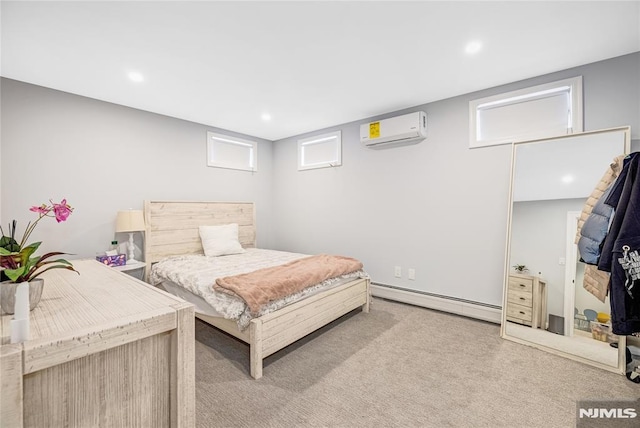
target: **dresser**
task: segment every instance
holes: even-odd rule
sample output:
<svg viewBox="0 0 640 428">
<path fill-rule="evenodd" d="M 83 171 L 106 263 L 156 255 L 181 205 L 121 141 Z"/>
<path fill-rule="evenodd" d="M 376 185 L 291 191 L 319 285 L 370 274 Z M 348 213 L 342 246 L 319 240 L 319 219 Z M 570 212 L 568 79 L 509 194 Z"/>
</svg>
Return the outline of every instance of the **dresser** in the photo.
<svg viewBox="0 0 640 428">
<path fill-rule="evenodd" d="M 508 280 L 509 282 L 507 290 L 507 320 L 532 327 L 546 329 L 547 307 L 547 294 L 546 283 L 540 278 L 536 276 L 517 274 L 510 274 Z"/>
<path fill-rule="evenodd" d="M 42 275 L 45 281 L 41 302 L 30 314 L 30 338 L 20 344 L 10 344 L 10 315 L 1 315 L 0 373 L 1 377 L 0 427 L 51 427 L 56 426 L 79 427 L 193 427 L 195 422 L 194 313 L 192 305 L 121 272 L 92 260 L 73 261 L 78 274 L 60 269 L 48 271 Z"/>
</svg>

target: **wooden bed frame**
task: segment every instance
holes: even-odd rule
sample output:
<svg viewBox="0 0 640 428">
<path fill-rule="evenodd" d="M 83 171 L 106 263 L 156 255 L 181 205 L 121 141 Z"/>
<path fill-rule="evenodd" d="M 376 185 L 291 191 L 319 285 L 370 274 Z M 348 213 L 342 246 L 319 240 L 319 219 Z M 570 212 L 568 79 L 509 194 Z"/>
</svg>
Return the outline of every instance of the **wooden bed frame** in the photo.
<svg viewBox="0 0 640 428">
<path fill-rule="evenodd" d="M 253 319 L 246 330 L 240 331 L 235 321 L 196 313 L 196 317 L 250 345 L 250 374 L 255 379 L 262 377 L 263 359 L 345 314 L 359 307 L 365 312 L 369 312 L 370 294 L 370 280 L 359 278 L 345 284 L 319 293 L 266 315 Z M 246 248 L 254 248 L 256 239 L 254 203 L 157 201 L 145 201 L 144 205 L 146 228 L 145 260 L 147 265 L 145 272 L 147 280 L 152 264 L 168 256 L 184 254 L 204 254 L 198 230 L 200 225 L 215 225 L 238 223 L 240 243 Z"/>
</svg>

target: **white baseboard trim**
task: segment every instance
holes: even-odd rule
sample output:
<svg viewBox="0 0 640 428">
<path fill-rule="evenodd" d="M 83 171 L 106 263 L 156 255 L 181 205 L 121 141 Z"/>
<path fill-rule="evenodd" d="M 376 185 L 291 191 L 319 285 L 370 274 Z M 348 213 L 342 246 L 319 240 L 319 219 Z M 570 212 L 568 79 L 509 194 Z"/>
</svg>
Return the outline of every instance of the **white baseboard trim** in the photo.
<svg viewBox="0 0 640 428">
<path fill-rule="evenodd" d="M 468 301 L 463 301 L 453 298 L 449 298 L 445 296 L 438 296 L 417 291 L 404 289 L 372 283 L 370 287 L 373 296 L 401 302 L 423 307 L 433 309 L 499 324 L 501 324 L 501 308 L 478 303 L 478 304 Z"/>
</svg>

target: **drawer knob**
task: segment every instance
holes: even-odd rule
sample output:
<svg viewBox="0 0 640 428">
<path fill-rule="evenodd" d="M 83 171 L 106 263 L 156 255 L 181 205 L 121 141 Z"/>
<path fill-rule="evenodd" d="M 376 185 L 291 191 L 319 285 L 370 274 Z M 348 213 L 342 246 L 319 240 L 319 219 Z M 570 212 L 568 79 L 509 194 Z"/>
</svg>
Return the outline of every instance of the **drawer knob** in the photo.
<svg viewBox="0 0 640 428">
<path fill-rule="evenodd" d="M 521 312 L 519 313 L 524 315 L 525 313 L 522 311 L 518 311 Z"/>
<path fill-rule="evenodd" d="M 518 298 L 521 300 L 527 300 L 523 297 Z"/>
<path fill-rule="evenodd" d="M 526 287 L 526 285 L 524 284 L 518 284 L 522 287 Z"/>
</svg>

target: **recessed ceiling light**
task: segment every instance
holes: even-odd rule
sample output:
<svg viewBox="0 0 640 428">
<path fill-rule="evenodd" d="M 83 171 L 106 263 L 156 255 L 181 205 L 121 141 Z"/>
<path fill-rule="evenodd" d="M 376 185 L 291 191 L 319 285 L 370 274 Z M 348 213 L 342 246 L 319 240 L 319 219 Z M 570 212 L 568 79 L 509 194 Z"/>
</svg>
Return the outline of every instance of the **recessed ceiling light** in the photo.
<svg viewBox="0 0 640 428">
<path fill-rule="evenodd" d="M 568 174 L 562 177 L 562 182 L 566 183 L 570 183 L 574 181 L 574 176 Z"/>
<path fill-rule="evenodd" d="M 134 71 L 130 72 L 128 74 L 129 79 L 133 81 L 134 82 L 141 82 L 144 80 L 144 76 L 139 72 Z"/>
<path fill-rule="evenodd" d="M 262 120 L 265 121 L 270 121 L 271 119 L 271 115 L 267 113 L 263 113 L 261 116 Z"/>
<path fill-rule="evenodd" d="M 479 41 L 471 41 L 466 45 L 465 49 L 466 53 L 470 54 L 474 54 L 479 52 L 480 51 L 482 47 L 482 43 Z"/>
</svg>

